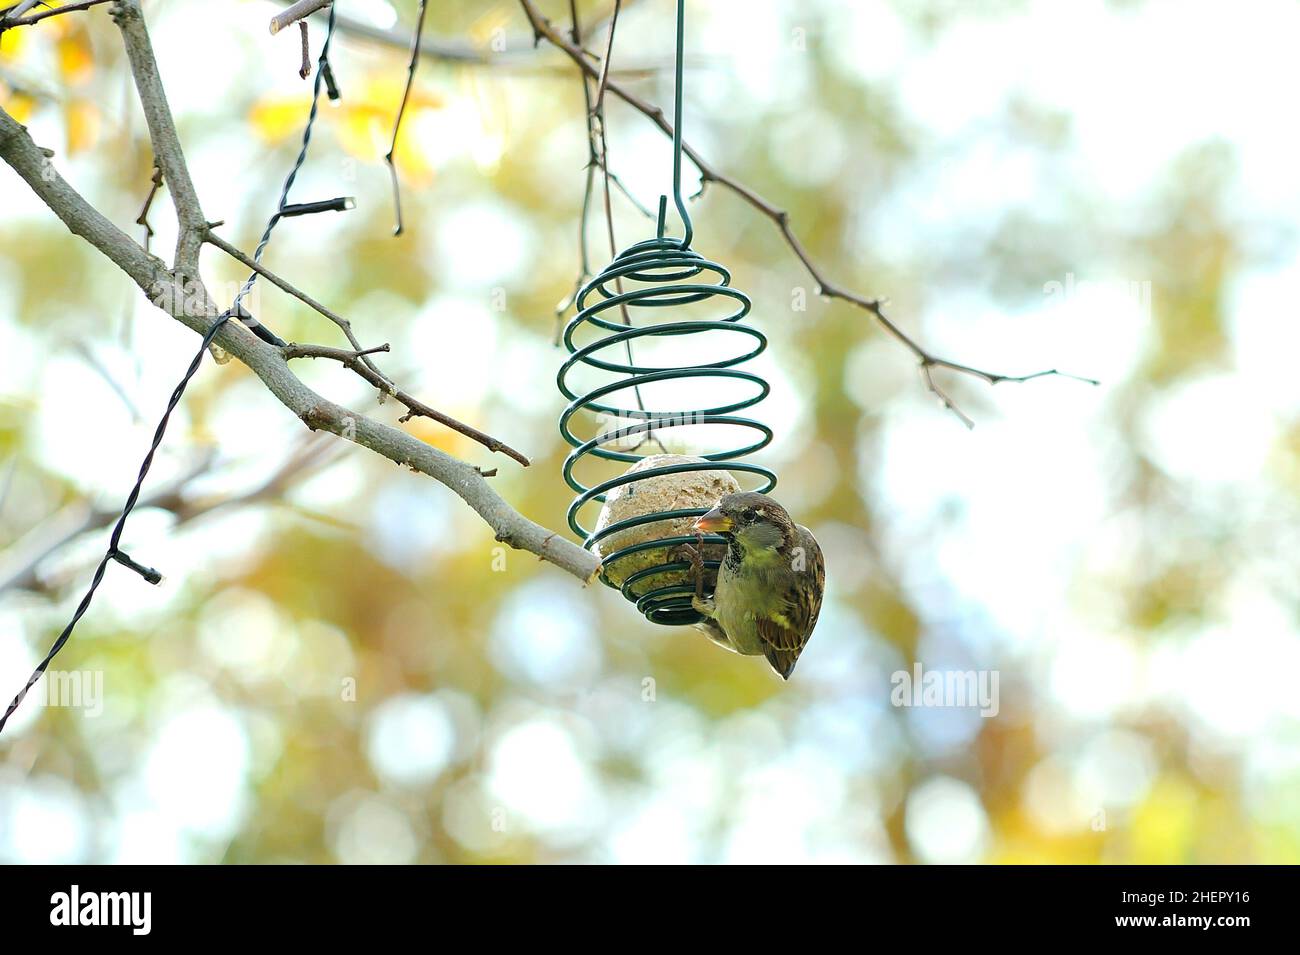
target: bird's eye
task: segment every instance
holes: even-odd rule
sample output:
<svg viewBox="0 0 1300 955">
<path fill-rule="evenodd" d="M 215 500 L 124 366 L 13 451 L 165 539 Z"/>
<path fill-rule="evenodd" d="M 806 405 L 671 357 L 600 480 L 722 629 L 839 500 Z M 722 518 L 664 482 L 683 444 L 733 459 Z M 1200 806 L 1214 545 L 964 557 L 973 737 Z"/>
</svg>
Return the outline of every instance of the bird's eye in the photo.
<svg viewBox="0 0 1300 955">
<path fill-rule="evenodd" d="M 743 523 L 753 523 L 756 519 L 757 515 L 755 509 L 751 508 L 745 508 L 741 516 Z"/>
</svg>

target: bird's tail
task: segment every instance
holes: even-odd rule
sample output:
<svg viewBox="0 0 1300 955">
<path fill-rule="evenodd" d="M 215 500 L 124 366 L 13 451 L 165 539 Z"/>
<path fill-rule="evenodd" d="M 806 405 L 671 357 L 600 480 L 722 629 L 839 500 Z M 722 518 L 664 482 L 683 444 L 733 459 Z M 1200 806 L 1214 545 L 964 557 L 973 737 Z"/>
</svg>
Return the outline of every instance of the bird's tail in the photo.
<svg viewBox="0 0 1300 955">
<path fill-rule="evenodd" d="M 766 644 L 763 649 L 764 655 L 770 664 L 784 680 L 788 680 L 794 669 L 802 649 L 787 649 L 779 648 Z"/>
</svg>

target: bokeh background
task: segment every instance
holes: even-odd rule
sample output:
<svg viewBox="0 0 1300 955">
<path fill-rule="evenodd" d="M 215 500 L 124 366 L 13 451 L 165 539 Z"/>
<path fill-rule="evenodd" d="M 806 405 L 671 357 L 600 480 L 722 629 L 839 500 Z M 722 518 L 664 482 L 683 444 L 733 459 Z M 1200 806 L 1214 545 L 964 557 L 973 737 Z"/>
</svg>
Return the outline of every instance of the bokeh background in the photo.
<svg viewBox="0 0 1300 955">
<path fill-rule="evenodd" d="M 204 365 L 174 422 L 147 489 L 159 504 L 132 519 L 126 548 L 167 575 L 158 588 L 115 566 L 55 668 L 102 677 L 102 707 L 49 706 L 34 691 L 0 740 L 0 859 L 16 862 L 1294 862 L 1300 860 L 1300 395 L 1296 388 L 1300 155 L 1293 127 L 1300 8 L 1290 2 L 716 2 L 689 5 L 686 136 L 716 166 L 790 212 L 794 230 L 832 280 L 887 299 L 898 323 L 943 356 L 1014 375 L 1053 367 L 1101 379 L 1099 388 L 1055 377 L 1018 386 L 939 376 L 976 427 L 970 431 L 924 390 L 911 356 L 852 305 L 823 301 L 770 222 L 715 185 L 694 204 L 697 250 L 730 266 L 772 345 L 758 366 L 775 387 L 762 412 L 778 438 L 758 459 L 781 472 L 777 495 L 821 540 L 830 570 L 822 621 L 790 684 L 686 630 L 649 626 L 615 593 L 508 550 L 445 488 L 352 446 L 311 436 L 237 363 Z M 393 343 L 382 366 L 426 402 L 496 434 L 533 457 L 526 470 L 424 420 L 404 425 L 423 440 L 498 473 L 495 488 L 533 520 L 564 529 L 555 308 L 575 283 L 586 144 L 581 83 L 566 58 L 533 39 L 517 4 L 489 1 L 431 4 L 427 34 L 472 59 L 423 58 L 399 151 L 408 233 L 395 239 L 384 154 L 407 63 L 404 49 L 341 31 L 332 58 L 344 100 L 324 110 L 295 199 L 356 195 L 355 212 L 284 222 L 265 263 L 351 319 L 365 344 Z M 55 221 L 6 167 L 0 177 L 0 695 L 11 697 L 69 617 L 107 540 L 103 523 L 120 504 L 197 338 L 148 304 L 124 277 Z M 145 12 L 206 214 L 250 252 L 295 154 L 309 99 L 296 31 L 267 34 L 276 3 L 149 3 Z M 59 169 L 131 235 L 150 183 L 151 154 L 117 34 L 103 7 L 6 33 L 0 43 L 0 103 L 55 152 Z M 617 82 L 670 107 L 673 4 L 626 2 L 613 64 Z M 670 186 L 669 143 L 642 117 L 610 98 L 610 165 L 647 206 Z M 927 669 L 999 673 L 1000 711 L 891 706 L 891 674 L 918 661 Z M 263 283 L 252 311 L 288 339 L 343 344 L 326 320 Z M 399 413 L 339 368 L 299 364 L 313 386 L 393 422 Z M 382 29 L 410 29 L 414 2 L 339 0 L 339 13 Z M 228 298 L 244 271 L 208 248 L 205 278 Z M 649 236 L 651 225 L 615 194 L 619 245 Z M 170 257 L 174 232 L 165 191 L 153 210 L 154 249 Z M 588 238 L 595 267 L 609 259 L 601 217 Z M 585 23 L 605 22 L 611 3 L 581 2 Z M 567 27 L 567 4 L 543 0 L 542 11 Z"/>
</svg>

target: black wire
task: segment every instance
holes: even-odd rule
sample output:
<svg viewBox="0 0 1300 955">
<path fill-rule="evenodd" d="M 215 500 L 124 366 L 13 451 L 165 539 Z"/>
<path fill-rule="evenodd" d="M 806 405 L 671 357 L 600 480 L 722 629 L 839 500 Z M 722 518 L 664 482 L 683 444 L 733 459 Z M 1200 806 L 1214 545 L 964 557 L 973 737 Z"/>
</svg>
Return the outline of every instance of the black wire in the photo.
<svg viewBox="0 0 1300 955">
<path fill-rule="evenodd" d="M 0 720 L 0 733 L 19 705 L 69 639 L 74 628 L 87 611 L 111 561 L 115 560 L 135 570 L 156 584 L 162 577 L 130 559 L 119 547 L 125 525 L 139 498 L 145 480 L 162 441 L 172 413 L 179 403 L 189 383 L 200 367 L 205 353 L 219 332 L 233 315 L 247 316 L 240 305 L 257 280 L 258 272 L 252 272 L 240 290 L 230 308 L 220 315 L 206 333 L 184 376 L 175 388 L 154 434 L 150 448 L 141 465 L 138 476 L 112 532 L 108 548 L 98 564 L 90 585 L 69 622 L 44 658 L 34 670 L 25 686 L 15 697 Z M 328 69 L 328 56 L 335 25 L 335 6 L 331 4 L 326 37 L 319 57 L 311 108 L 303 135 L 302 146 L 293 167 L 284 182 L 276 212 L 269 219 L 253 257 L 259 263 L 273 232 L 287 206 L 288 194 L 306 158 L 317 113 L 323 78 Z"/>
</svg>

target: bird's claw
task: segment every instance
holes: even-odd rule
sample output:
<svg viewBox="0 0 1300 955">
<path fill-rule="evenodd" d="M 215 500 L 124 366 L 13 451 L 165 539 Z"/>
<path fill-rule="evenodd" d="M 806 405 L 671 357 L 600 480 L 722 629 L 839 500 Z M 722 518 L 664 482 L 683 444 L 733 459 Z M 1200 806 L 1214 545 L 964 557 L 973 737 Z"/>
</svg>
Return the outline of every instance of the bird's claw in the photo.
<svg viewBox="0 0 1300 955">
<path fill-rule="evenodd" d="M 694 546 L 687 544 L 680 545 L 691 565 L 691 571 L 695 587 L 695 599 L 703 599 L 705 570 L 703 556 L 703 533 L 697 530 L 695 534 L 696 542 Z"/>
<path fill-rule="evenodd" d="M 716 605 L 713 598 L 708 598 L 699 595 L 692 597 L 692 609 L 706 617 L 711 618 L 715 615 L 716 609 Z"/>
</svg>

